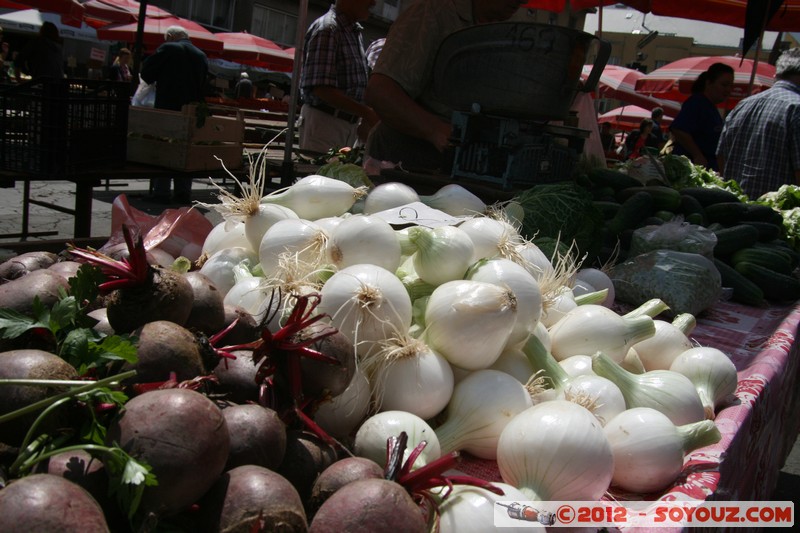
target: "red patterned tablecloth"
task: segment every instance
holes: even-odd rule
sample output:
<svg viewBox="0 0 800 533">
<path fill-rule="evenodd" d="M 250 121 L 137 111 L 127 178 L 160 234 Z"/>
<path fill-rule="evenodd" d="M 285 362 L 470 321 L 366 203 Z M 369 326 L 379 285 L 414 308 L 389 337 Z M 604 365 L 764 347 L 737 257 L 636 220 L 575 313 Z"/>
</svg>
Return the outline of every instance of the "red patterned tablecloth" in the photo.
<svg viewBox="0 0 800 533">
<path fill-rule="evenodd" d="M 800 305 L 757 308 L 721 301 L 715 307 L 704 312 L 698 319 L 698 325 L 690 337 L 699 345 L 715 347 L 727 353 L 737 367 L 739 380 L 734 402 L 718 411 L 715 421 L 723 437 L 717 444 L 696 450 L 686 457 L 683 472 L 671 488 L 663 493 L 646 495 L 612 492 L 609 496 L 624 500 L 643 500 L 688 501 L 694 500 L 755 501 L 769 500 L 776 485 L 779 472 L 797 437 L 800 419 L 797 415 L 800 402 L 798 383 L 800 368 L 796 338 L 800 321 Z M 469 458 L 460 465 L 460 469 L 488 480 L 501 481 L 495 462 Z"/>
</svg>

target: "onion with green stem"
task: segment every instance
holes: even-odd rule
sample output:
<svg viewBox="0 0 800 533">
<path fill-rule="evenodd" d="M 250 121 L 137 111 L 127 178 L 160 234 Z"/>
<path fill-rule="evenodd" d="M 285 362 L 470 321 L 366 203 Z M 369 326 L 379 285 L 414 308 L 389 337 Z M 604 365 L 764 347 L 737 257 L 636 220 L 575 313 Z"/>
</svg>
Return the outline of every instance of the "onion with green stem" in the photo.
<svg viewBox="0 0 800 533">
<path fill-rule="evenodd" d="M 497 443 L 504 428 L 516 415 L 533 405 L 532 401 L 525 386 L 515 378 L 503 372 L 489 369 L 474 371 L 456 385 L 445 413 L 445 420 L 435 430 L 442 452 L 466 451 L 477 457 L 485 459 L 495 459 L 497 455 Z"/>
<path fill-rule="evenodd" d="M 693 450 L 716 443 L 721 439 L 721 433 L 710 419 L 676 426 L 669 418 L 660 412 L 650 408 L 638 407 L 623 412 L 610 420 L 603 429 L 615 458 L 612 485 L 627 491 L 643 494 L 664 490 L 678 478 L 683 468 L 685 455 Z"/>
<path fill-rule="evenodd" d="M 417 226 L 409 229 L 409 238 L 416 250 L 412 257 L 415 272 L 426 283 L 436 286 L 446 282 L 464 278 L 465 273 L 472 263 L 474 251 L 474 245 L 467 233 L 455 226 L 439 226 L 435 228 Z"/>
<path fill-rule="evenodd" d="M 649 407 L 657 410 L 664 414 L 676 425 L 681 425 L 699 421 L 705 419 L 705 413 L 702 401 L 694 385 L 686 376 L 672 370 L 654 370 L 638 375 L 628 372 L 603 353 L 598 351 L 593 357 L 593 369 L 595 373 L 612 381 L 618 386 L 624 397 L 628 408 L 641 407 Z"/>
</svg>

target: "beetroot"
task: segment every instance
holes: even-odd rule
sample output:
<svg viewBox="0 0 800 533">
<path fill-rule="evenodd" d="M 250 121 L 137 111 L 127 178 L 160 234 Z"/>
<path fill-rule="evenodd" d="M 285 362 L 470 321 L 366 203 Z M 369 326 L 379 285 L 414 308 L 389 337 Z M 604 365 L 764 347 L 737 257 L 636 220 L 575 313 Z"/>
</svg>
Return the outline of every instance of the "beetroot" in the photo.
<svg viewBox="0 0 800 533">
<path fill-rule="evenodd" d="M 219 382 L 218 390 L 234 402 L 242 403 L 258 400 L 259 386 L 255 379 L 258 368 L 253 361 L 251 352 L 243 350 L 231 352 L 235 359 L 221 359 L 213 372 Z"/>
<path fill-rule="evenodd" d="M 346 457 L 334 463 L 324 470 L 317 479 L 313 486 L 310 497 L 306 503 L 306 511 L 309 518 L 313 518 L 320 506 L 334 493 L 342 487 L 352 482 L 364 479 L 382 479 L 384 475 L 384 469 L 372 460 L 360 457 Z"/>
<path fill-rule="evenodd" d="M 187 329 L 193 329 L 209 335 L 216 333 L 226 325 L 225 318 L 225 311 L 223 303 L 223 295 L 208 277 L 198 272 L 189 272 L 183 275 L 193 289 L 193 301 L 190 312 L 184 325 Z"/>
<path fill-rule="evenodd" d="M 255 404 L 235 405 L 224 409 L 223 412 L 231 439 L 230 450 L 226 470 L 245 465 L 255 465 L 267 468 L 271 470 L 276 470 L 282 462 L 286 448 L 286 427 L 275 411 Z"/>
<path fill-rule="evenodd" d="M 70 253 L 100 268 L 107 280 L 99 285 L 101 293 L 108 294 L 104 301 L 110 326 L 118 333 L 128 333 L 148 322 L 159 320 L 168 320 L 181 325 L 185 323 L 191 311 L 192 301 L 194 297 L 192 287 L 182 274 L 149 265 L 141 234 L 134 240 L 128 227 L 123 224 L 123 233 L 130 257 L 118 261 L 97 251 L 74 248 L 70 248 Z"/>
<path fill-rule="evenodd" d="M 306 431 L 290 430 L 287 434 L 287 445 L 284 459 L 277 471 L 292 483 L 304 501 L 310 496 L 312 486 L 320 473 L 337 460 L 336 452 L 334 448 L 315 435 Z"/>
<path fill-rule="evenodd" d="M 178 381 L 188 380 L 205 374 L 200 347 L 191 332 L 176 323 L 168 321 L 153 321 L 145 324 L 133 333 L 138 339 L 138 361 L 134 364 L 125 364 L 124 370 L 135 369 L 138 373 L 130 382 L 141 383 L 164 381 L 170 377 L 170 372 L 174 372 Z"/>
<path fill-rule="evenodd" d="M 33 271 L 48 268 L 56 262 L 58 258 L 56 254 L 44 251 L 37 251 L 24 253 L 0 263 L 0 283 L 10 280 L 19 278 Z"/>
<path fill-rule="evenodd" d="M 0 353 L 0 378 L 18 379 L 74 380 L 78 377 L 76 369 L 56 355 L 41 350 L 26 349 L 14 350 Z M 44 387 L 10 385 L 0 387 L 0 414 L 6 414 L 66 390 L 62 387 Z M 0 425 L 0 441 L 10 445 L 17 445 L 21 443 L 27 430 L 39 414 L 38 412 L 13 419 Z M 63 421 L 55 414 L 45 420 L 42 431 L 47 431 Z"/>
<path fill-rule="evenodd" d="M 38 297 L 42 304 L 49 309 L 59 300 L 59 289 L 68 290 L 69 286 L 66 278 L 55 272 L 47 269 L 40 269 L 8 282 L 0 285 L 0 308 L 9 308 L 26 315 L 32 315 L 34 298 Z"/>
<path fill-rule="evenodd" d="M 0 491 L 0 531 L 77 533 L 110 531 L 100 506 L 83 488 L 62 477 L 49 474 L 34 474 L 13 481 L 5 488 Z"/>
<path fill-rule="evenodd" d="M 254 341 L 259 338 L 261 330 L 253 316 L 240 306 L 224 305 L 225 315 L 225 325 L 233 323 L 236 319 L 236 324 L 225 336 L 221 341 L 226 345 L 242 344 Z"/>
<path fill-rule="evenodd" d="M 254 465 L 243 465 L 225 473 L 199 503 L 201 513 L 199 526 L 202 531 L 231 533 L 236 532 L 246 533 L 255 532 L 307 532 L 306 518 L 301 500 L 293 486 L 280 475 L 268 469 Z"/>
<path fill-rule="evenodd" d="M 220 409 L 210 400 L 200 393 L 185 389 L 168 389 L 147 392 L 128 401 L 119 417 L 110 424 L 106 438 L 109 444 L 116 443 L 130 455 L 150 465 L 159 485 L 146 488 L 142 500 L 142 510 L 163 515 L 177 513 L 197 500 L 214 484 L 223 470 L 228 456 L 230 441 L 227 425 Z"/>
<path fill-rule="evenodd" d="M 342 333 L 337 331 L 333 334 L 325 336 L 313 343 L 311 347 L 316 350 L 339 361 L 338 365 L 332 364 L 328 361 L 323 361 L 307 357 L 301 358 L 301 365 L 303 376 L 303 391 L 306 396 L 318 398 L 327 393 L 332 397 L 340 395 L 347 387 L 351 381 L 356 370 L 355 349 Z M 330 326 L 323 323 L 317 323 L 310 326 L 298 334 L 298 340 L 313 338 L 329 330 Z"/>
<path fill-rule="evenodd" d="M 345 532 L 350 533 L 423 533 L 427 531 L 426 521 L 420 508 L 402 486 L 392 481 L 381 479 L 365 479 L 346 484 L 327 499 L 317 511 L 310 525 L 309 533 Z"/>
<path fill-rule="evenodd" d="M 61 275 L 66 279 L 76 276 L 79 269 L 82 266 L 81 263 L 74 261 L 60 261 L 55 263 L 48 267 L 48 270 L 52 271 Z"/>
</svg>

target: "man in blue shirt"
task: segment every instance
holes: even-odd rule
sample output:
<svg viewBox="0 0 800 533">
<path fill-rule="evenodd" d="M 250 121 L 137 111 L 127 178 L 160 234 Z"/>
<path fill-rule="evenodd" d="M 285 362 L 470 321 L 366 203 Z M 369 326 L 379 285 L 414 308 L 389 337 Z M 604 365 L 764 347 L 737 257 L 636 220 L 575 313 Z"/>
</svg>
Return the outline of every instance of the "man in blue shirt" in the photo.
<svg viewBox="0 0 800 533">
<path fill-rule="evenodd" d="M 776 64 L 776 82 L 770 89 L 742 100 L 726 118 L 717 151 L 723 176 L 727 179 L 733 179 L 741 186 L 750 199 L 755 199 L 767 192 L 777 190 L 782 184 L 800 184 L 800 48 L 794 48 L 782 53 Z"/>
<path fill-rule="evenodd" d="M 370 8 L 375 5 L 375 0 L 336 0 L 327 13 L 313 22 L 306 33 L 304 45 L 304 57 L 300 86 L 303 101 L 299 132 L 301 149 L 324 153 L 330 150 L 354 145 L 359 137 L 363 140 L 378 120 L 374 111 L 363 102 L 368 76 L 368 67 L 361 32 L 360 22 L 368 19 Z"/>
</svg>

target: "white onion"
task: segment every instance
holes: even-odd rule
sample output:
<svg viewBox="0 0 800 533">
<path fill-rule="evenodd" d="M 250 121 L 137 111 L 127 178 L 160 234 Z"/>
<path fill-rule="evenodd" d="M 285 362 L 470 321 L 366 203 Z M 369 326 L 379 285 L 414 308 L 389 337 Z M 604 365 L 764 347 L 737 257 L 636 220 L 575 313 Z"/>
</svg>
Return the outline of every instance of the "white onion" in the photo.
<svg viewBox="0 0 800 533">
<path fill-rule="evenodd" d="M 670 370 L 677 372 L 687 377 L 694 385 L 698 392 L 705 410 L 706 418 L 711 420 L 715 419 L 715 409 L 722 404 L 735 392 L 738 380 L 736 367 L 727 355 L 719 349 L 708 347 L 697 347 L 689 349 L 678 355 L 672 363 Z"/>
<path fill-rule="evenodd" d="M 511 291 L 489 283 L 469 280 L 459 280 L 445 283 L 437 287 L 430 296 L 425 311 L 425 340 L 435 350 L 446 358 L 452 365 L 471 370 L 486 368 L 493 364 L 506 345 L 516 320 L 516 301 Z"/>
<path fill-rule="evenodd" d="M 413 188 L 405 184 L 397 182 L 390 182 L 377 185 L 365 198 L 363 214 L 372 214 L 389 209 L 420 201 L 419 196 Z"/>
<path fill-rule="evenodd" d="M 574 403 L 561 400 L 554 400 L 535 405 L 518 414 L 504 429 L 498 442 L 497 461 L 500 473 L 504 481 L 520 489 L 528 499 L 536 501 L 568 500 L 589 501 L 599 500 L 608 488 L 614 469 L 614 460 L 609 443 L 598 420 L 586 409 Z"/>
<path fill-rule="evenodd" d="M 477 217 L 466 220 L 457 226 L 466 232 L 473 242 L 474 250 L 472 262 L 485 258 L 491 258 L 498 255 L 506 257 L 512 254 L 521 240 L 517 231 L 508 223 L 487 217 Z"/>
<path fill-rule="evenodd" d="M 721 436 L 713 422 L 706 420 L 676 427 L 668 417 L 653 409 L 641 407 L 626 410 L 607 422 L 604 430 L 615 458 L 615 464 L 612 484 L 624 490 L 642 494 L 664 490 L 677 479 L 683 468 L 685 454 L 698 448 L 718 442 Z"/>
<path fill-rule="evenodd" d="M 214 226 L 207 236 L 202 246 L 202 253 L 210 256 L 219 251 L 226 248 L 241 247 L 247 248 L 252 252 L 254 251 L 250 243 L 245 234 L 243 222 L 231 220 L 224 220 Z"/>
<path fill-rule="evenodd" d="M 474 251 L 474 247 L 471 239 L 464 231 L 454 226 L 441 226 L 434 228 L 416 227 L 409 230 L 409 238 L 416 248 L 416 252 L 412 256 L 414 268 L 420 279 L 432 285 L 440 285 L 446 282 L 464 278 L 465 273 L 471 264 Z"/>
<path fill-rule="evenodd" d="M 584 375 L 595 375 L 592 369 L 592 361 L 591 356 L 585 355 L 573 355 L 558 362 L 560 365 L 570 377 L 574 377 Z"/>
<path fill-rule="evenodd" d="M 248 244 L 248 247 L 235 247 L 222 249 L 216 252 L 208 258 L 200 269 L 199 272 L 207 276 L 216 286 L 223 296 L 233 287 L 236 282 L 233 267 L 243 262 L 250 267 L 255 266 L 258 262 L 258 255 L 250 249 Z"/>
<path fill-rule="evenodd" d="M 607 289 L 608 291 L 606 299 L 600 305 L 610 308 L 615 301 L 615 289 L 611 278 L 602 270 L 594 268 L 581 268 L 576 274 L 576 280 L 580 280 L 587 283 L 597 290 Z"/>
<path fill-rule="evenodd" d="M 506 258 L 493 258 L 479 261 L 469 269 L 465 278 L 494 284 L 503 287 L 508 287 L 513 293 L 516 299 L 517 309 L 517 319 L 508 340 L 509 345 L 519 344 L 525 340 L 533 331 L 539 322 L 542 311 L 542 295 L 537 281 L 524 267 Z"/>
<path fill-rule="evenodd" d="M 289 208 L 296 213 L 299 218 L 311 220 L 332 216 L 340 216 L 346 212 L 352 207 L 356 200 L 365 194 L 364 189 L 357 189 L 343 181 L 319 175 L 310 175 L 302 178 L 289 187 L 275 192 L 261 198 L 260 202 L 281 205 Z"/>
<path fill-rule="evenodd" d="M 334 326 L 362 353 L 366 353 L 373 349 L 375 345 L 399 334 L 405 334 L 411 325 L 412 311 L 411 301 L 401 281 L 391 272 L 379 266 L 368 264 L 350 266 L 335 273 L 325 283 L 320 291 L 321 299 L 318 311 L 329 315 Z"/>
<path fill-rule="evenodd" d="M 335 438 L 341 439 L 349 436 L 364 419 L 368 412 L 371 398 L 369 381 L 365 375 L 357 368 L 349 385 L 341 394 L 320 404 L 314 414 L 314 421 L 328 433 Z"/>
<path fill-rule="evenodd" d="M 527 384 L 534 371 L 527 357 L 519 346 L 506 347 L 494 363 L 488 369 L 504 372 L 512 376 L 523 384 Z"/>
<path fill-rule="evenodd" d="M 618 386 L 624 397 L 628 408 L 641 407 L 649 407 L 664 413 L 676 426 L 699 421 L 705 418 L 704 407 L 694 384 L 686 377 L 680 373 L 668 370 L 654 370 L 638 375 L 629 372 L 599 351 L 593 357 L 593 368 L 596 374 L 612 381 Z"/>
<path fill-rule="evenodd" d="M 617 386 L 608 379 L 593 374 L 571 377 L 567 383 L 558 394 L 558 398 L 577 403 L 589 409 L 603 425 L 626 409 L 625 399 Z"/>
<path fill-rule="evenodd" d="M 556 290 L 558 291 L 543 308 L 540 320 L 545 327 L 550 328 L 554 325 L 571 311 L 578 307 L 574 295 L 569 287 L 563 286 Z"/>
<path fill-rule="evenodd" d="M 266 204 L 260 204 L 253 213 L 246 217 L 244 221 L 245 234 L 253 250 L 258 250 L 264 235 L 273 225 L 280 221 L 290 219 L 297 219 L 299 218 L 295 212 L 288 208 L 280 205 Z"/>
<path fill-rule="evenodd" d="M 420 201 L 433 208 L 444 212 L 452 216 L 471 216 L 484 214 L 487 206 L 482 200 L 459 184 L 448 184 L 437 190 L 433 195 L 420 197 Z"/>
<path fill-rule="evenodd" d="M 601 351 L 618 363 L 623 360 L 629 348 L 636 343 L 652 336 L 655 332 L 654 320 L 648 316 L 643 316 L 632 318 L 623 317 L 603 306 L 588 304 L 579 306 L 570 311 L 549 329 L 552 346 L 551 352 L 556 359 L 560 360 L 573 355 L 585 355 Z"/>
<path fill-rule="evenodd" d="M 454 485 L 452 491 L 439 506 L 438 533 L 485 533 L 489 531 L 495 531 L 495 513 L 503 507 L 497 506 L 495 502 L 526 501 L 525 495 L 513 486 L 503 483 L 494 482 L 491 484 L 503 491 L 502 496 L 482 488 L 468 485 Z M 527 522 L 517 527 L 502 527 L 502 533 L 529 533 L 533 531 L 545 533 L 545 527 L 539 524 Z"/>
<path fill-rule="evenodd" d="M 447 405 L 452 395 L 454 384 L 453 372 L 446 359 L 428 347 L 424 342 L 414 339 L 402 338 L 390 342 L 382 349 L 363 362 L 361 367 L 367 369 L 374 390 L 373 397 L 380 410 L 399 410 L 408 412 L 427 420 L 439 414 Z"/>
<path fill-rule="evenodd" d="M 511 258 L 521 263 L 520 264 L 524 267 L 539 281 L 552 278 L 555 270 L 550 259 L 543 253 L 539 247 L 532 242 L 527 241 L 518 244 L 515 249 L 516 255 Z"/>
<path fill-rule="evenodd" d="M 497 443 L 501 433 L 514 416 L 532 405 L 530 396 L 524 385 L 508 374 L 494 370 L 479 370 L 472 373 L 456 385 L 445 413 L 446 420 L 435 429 L 443 453 L 464 450 L 475 456 L 486 459 L 495 459 L 497 454 Z"/>
<path fill-rule="evenodd" d="M 655 332 L 653 336 L 636 343 L 632 347 L 636 352 L 645 370 L 668 370 L 677 356 L 693 347 L 689 338 L 679 329 L 667 321 L 654 319 Z"/>
<path fill-rule="evenodd" d="M 329 261 L 338 268 L 342 269 L 353 265 L 367 263 L 376 265 L 393 272 L 397 269 L 401 261 L 401 247 L 395 232 L 387 222 L 375 216 L 361 215 L 354 215 L 343 220 L 330 235 L 328 250 Z"/>
<path fill-rule="evenodd" d="M 318 269 L 322 264 L 325 257 L 328 235 L 315 223 L 307 220 L 294 218 L 277 221 L 264 234 L 259 246 L 259 256 L 263 273 L 266 278 L 285 277 L 287 268 L 301 277 Z"/>
<path fill-rule="evenodd" d="M 427 444 L 419 457 L 414 463 L 417 468 L 441 457 L 441 452 L 437 436 L 434 431 L 424 420 L 417 416 L 403 411 L 384 411 L 367 418 L 357 431 L 354 441 L 354 451 L 355 455 L 373 460 L 380 465 L 385 465 L 387 461 L 387 442 L 390 437 L 398 437 L 402 431 L 408 435 L 407 447 L 404 456 L 404 461 L 415 447 L 425 440 Z"/>
</svg>

